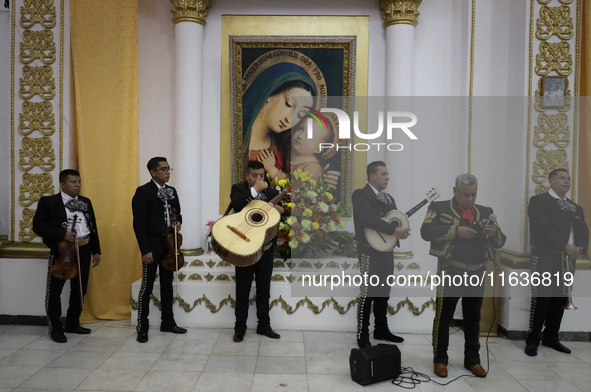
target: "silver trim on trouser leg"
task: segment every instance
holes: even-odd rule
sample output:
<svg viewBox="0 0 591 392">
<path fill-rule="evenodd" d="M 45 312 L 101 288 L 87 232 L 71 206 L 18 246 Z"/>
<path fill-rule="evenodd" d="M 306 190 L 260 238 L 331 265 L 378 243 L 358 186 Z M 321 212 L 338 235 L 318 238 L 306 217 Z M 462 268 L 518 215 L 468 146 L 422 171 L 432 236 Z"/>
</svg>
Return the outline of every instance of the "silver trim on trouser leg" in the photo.
<svg viewBox="0 0 591 392">
<path fill-rule="evenodd" d="M 530 308 L 529 326 L 528 335 L 532 333 L 534 328 L 534 322 L 537 304 L 537 300 L 538 294 L 537 285 L 531 285 L 531 289 L 532 295 L 531 299 Z M 538 268 L 538 256 L 532 254 L 531 257 L 532 258 L 531 263 L 531 272 L 537 272 Z"/>
<path fill-rule="evenodd" d="M 53 263 L 53 255 L 50 254 L 49 258 L 48 259 L 48 269 L 46 281 L 46 285 L 45 306 L 46 316 L 49 329 L 48 334 L 49 332 L 50 336 L 53 330 L 51 322 L 49 315 L 49 300 L 50 292 L 51 274 Z"/>
<path fill-rule="evenodd" d="M 147 263 L 145 263 L 142 259 L 142 281 L 139 293 L 138 302 L 138 319 L 136 328 L 136 332 L 139 333 L 141 329 L 142 304 L 142 300 L 143 296 L 145 293 L 147 282 Z M 148 305 L 149 307 L 149 303 L 148 301 Z"/>
<path fill-rule="evenodd" d="M 362 282 L 360 286 L 360 292 L 358 300 L 357 319 L 357 339 L 360 340 L 363 328 L 363 316 L 367 294 L 368 289 L 366 285 Z M 360 271 L 361 275 L 369 272 L 369 255 L 362 254 L 360 264 Z"/>
</svg>

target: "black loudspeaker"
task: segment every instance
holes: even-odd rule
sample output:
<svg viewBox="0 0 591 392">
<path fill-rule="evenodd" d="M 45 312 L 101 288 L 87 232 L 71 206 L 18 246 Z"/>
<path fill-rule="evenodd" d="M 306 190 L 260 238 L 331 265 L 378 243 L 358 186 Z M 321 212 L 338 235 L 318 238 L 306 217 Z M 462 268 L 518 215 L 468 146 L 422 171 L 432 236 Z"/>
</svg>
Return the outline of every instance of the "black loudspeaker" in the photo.
<svg viewBox="0 0 591 392">
<path fill-rule="evenodd" d="M 401 355 L 400 351 L 396 345 L 384 344 L 378 344 L 378 345 L 366 348 L 360 349 L 355 348 L 351 350 L 349 360 L 352 380 L 361 385 L 367 385 L 383 381 L 397 378 L 401 373 Z"/>
</svg>

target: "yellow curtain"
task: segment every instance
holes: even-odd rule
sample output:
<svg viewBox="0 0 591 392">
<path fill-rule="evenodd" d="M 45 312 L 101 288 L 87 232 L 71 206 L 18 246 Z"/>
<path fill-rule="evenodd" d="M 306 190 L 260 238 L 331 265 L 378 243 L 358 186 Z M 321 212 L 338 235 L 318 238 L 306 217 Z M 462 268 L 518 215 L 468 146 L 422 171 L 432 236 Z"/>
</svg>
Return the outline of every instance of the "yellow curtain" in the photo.
<svg viewBox="0 0 591 392">
<path fill-rule="evenodd" d="M 139 183 L 138 100 L 137 0 L 77 0 L 70 2 L 71 20 L 71 44 L 75 89 L 78 159 L 82 182 L 82 194 L 92 199 L 96 215 L 102 253 L 100 266 L 91 270 L 88 290 L 81 322 L 88 322 L 100 319 L 122 319 L 130 317 L 131 309 L 129 301 L 132 282 L 141 277 L 140 255 L 132 228 L 131 199 Z"/>
<path fill-rule="evenodd" d="M 581 48 L 581 81 L 580 96 L 582 97 L 580 101 L 580 126 L 578 172 L 579 178 L 578 185 L 578 202 L 583 208 L 585 212 L 587 225 L 591 227 L 591 97 L 589 97 L 591 90 L 591 4 L 583 0 L 582 19 Z M 589 251 L 586 258 L 590 258 Z"/>
</svg>

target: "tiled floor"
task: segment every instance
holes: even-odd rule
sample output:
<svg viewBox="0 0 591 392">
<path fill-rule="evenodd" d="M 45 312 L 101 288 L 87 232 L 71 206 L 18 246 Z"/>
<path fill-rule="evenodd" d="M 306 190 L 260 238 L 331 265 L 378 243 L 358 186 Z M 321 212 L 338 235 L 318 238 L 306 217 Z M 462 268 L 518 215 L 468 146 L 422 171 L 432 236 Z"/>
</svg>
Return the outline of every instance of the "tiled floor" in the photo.
<svg viewBox="0 0 591 392">
<path fill-rule="evenodd" d="M 249 330 L 243 343 L 233 343 L 231 329 L 190 329 L 186 335 L 174 335 L 151 329 L 148 343 L 140 344 L 135 341 L 135 331 L 128 320 L 91 323 L 92 334 L 85 336 L 68 334 L 67 344 L 56 344 L 49 339 L 46 327 L 0 325 L 0 392 L 13 391 L 176 391 L 181 392 L 200 391 L 289 391 L 392 391 L 401 389 L 387 382 L 372 385 L 364 388 L 351 381 L 348 362 L 349 350 L 356 346 L 355 335 L 351 333 L 304 331 L 279 331 L 283 337 L 278 341 L 262 337 Z M 489 338 L 490 372 L 486 379 L 462 378 L 445 387 L 430 383 L 419 384 L 415 391 L 474 391 L 591 392 L 591 342 L 564 342 L 574 352 L 569 356 L 540 346 L 538 357 L 530 358 L 523 353 L 524 343 L 497 338 Z M 452 331 L 450 342 L 450 363 L 448 379 L 436 378 L 432 371 L 430 335 L 403 335 L 406 341 L 398 346 L 402 353 L 403 364 L 443 382 L 468 372 L 463 368 L 463 336 L 461 331 Z M 481 358 L 486 368 L 486 348 L 482 337 Z"/>
</svg>

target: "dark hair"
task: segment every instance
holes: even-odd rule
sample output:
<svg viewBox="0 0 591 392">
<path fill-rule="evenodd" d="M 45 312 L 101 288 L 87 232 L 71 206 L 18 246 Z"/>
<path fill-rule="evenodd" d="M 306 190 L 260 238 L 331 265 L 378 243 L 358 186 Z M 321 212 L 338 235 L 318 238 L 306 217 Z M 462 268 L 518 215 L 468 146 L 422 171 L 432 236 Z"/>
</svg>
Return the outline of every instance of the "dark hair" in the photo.
<svg viewBox="0 0 591 392">
<path fill-rule="evenodd" d="M 247 172 L 245 173 L 249 174 L 252 170 L 264 169 L 264 166 L 262 162 L 258 161 L 252 161 L 252 160 L 248 162 L 247 167 Z"/>
<path fill-rule="evenodd" d="M 80 177 L 80 173 L 77 171 L 73 169 L 65 169 L 59 173 L 59 182 L 61 183 L 65 183 L 67 180 L 69 176 Z"/>
<path fill-rule="evenodd" d="M 166 161 L 168 160 L 164 157 L 153 157 L 148 161 L 147 166 L 148 170 L 150 171 L 155 170 L 153 171 L 157 170 L 160 164 L 160 162 Z"/>
<path fill-rule="evenodd" d="M 374 161 L 367 165 L 367 180 L 369 181 L 371 173 L 372 174 L 376 174 L 378 170 L 379 167 L 386 167 L 386 164 L 382 161 Z"/>
<path fill-rule="evenodd" d="M 301 88 L 305 90 L 310 92 L 313 97 L 315 95 L 313 90 L 311 86 L 307 83 L 299 80 L 292 80 L 294 81 L 289 81 L 284 83 L 277 88 L 271 93 L 270 97 L 283 93 L 293 88 Z"/>
<path fill-rule="evenodd" d="M 568 175 L 569 171 L 563 168 L 558 168 L 551 171 L 548 176 L 548 180 L 550 180 L 555 177 L 558 173 L 558 172 L 563 171 L 567 173 Z"/>
</svg>

